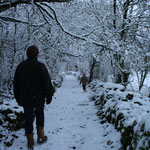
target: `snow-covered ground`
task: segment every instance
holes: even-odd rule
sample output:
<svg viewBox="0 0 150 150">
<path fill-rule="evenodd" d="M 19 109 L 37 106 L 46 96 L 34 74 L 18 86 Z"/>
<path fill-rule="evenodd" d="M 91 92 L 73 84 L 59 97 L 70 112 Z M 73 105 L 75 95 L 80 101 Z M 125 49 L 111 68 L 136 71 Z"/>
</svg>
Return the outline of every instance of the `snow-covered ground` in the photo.
<svg viewBox="0 0 150 150">
<path fill-rule="evenodd" d="M 103 124 L 100 124 L 100 121 L 96 115 L 97 111 L 93 101 L 92 103 L 89 99 L 90 93 L 89 89 L 85 94 L 82 90 L 82 88 L 79 83 L 74 76 L 68 75 L 65 79 L 61 88 L 57 89 L 55 95 L 51 104 L 45 107 L 45 132 L 48 137 L 48 141 L 42 145 L 38 145 L 36 142 L 37 137 L 35 128 L 34 127 L 35 146 L 35 150 L 69 150 L 73 149 L 82 150 L 119 150 L 121 146 L 120 141 L 120 134 L 114 129 L 113 125 L 107 123 Z M 13 146 L 6 150 L 11 150 L 26 149 L 26 138 L 24 135 L 24 130 L 22 129 L 15 133 L 20 137 L 15 140 Z"/>
</svg>

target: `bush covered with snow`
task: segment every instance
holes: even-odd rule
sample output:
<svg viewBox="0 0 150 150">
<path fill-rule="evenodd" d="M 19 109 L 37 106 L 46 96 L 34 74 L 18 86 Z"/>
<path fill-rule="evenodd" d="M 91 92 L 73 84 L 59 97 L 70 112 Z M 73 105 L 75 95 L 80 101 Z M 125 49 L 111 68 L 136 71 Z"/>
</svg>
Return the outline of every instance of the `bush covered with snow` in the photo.
<svg viewBox="0 0 150 150">
<path fill-rule="evenodd" d="M 61 87 L 64 77 L 64 75 L 62 74 L 60 75 L 59 75 L 54 79 L 52 81 L 53 86 L 56 88 L 57 88 Z"/>
<path fill-rule="evenodd" d="M 8 147 L 12 145 L 15 138 L 18 138 L 18 136 L 15 131 L 19 130 L 19 129 L 24 127 L 24 120 L 23 109 L 17 105 L 16 101 L 14 99 L 6 98 L 2 98 L 1 96 L 0 103 L 0 143 L 3 144 L 4 147 Z M 0 147 L 2 146 L 1 144 Z"/>
<path fill-rule="evenodd" d="M 122 149 L 125 150 L 148 150 L 150 147 L 150 118 L 149 120 L 150 114 L 150 99 L 147 97 L 140 94 L 136 92 L 128 91 L 126 91 L 122 85 L 109 83 L 103 83 L 97 80 L 98 81 L 94 80 L 90 85 L 91 90 L 92 88 L 92 93 L 91 100 L 93 100 L 98 110 L 97 115 L 102 119 L 101 123 L 105 123 L 107 121 L 113 124 L 118 131 L 121 132 L 122 138 L 121 137 Z"/>
</svg>

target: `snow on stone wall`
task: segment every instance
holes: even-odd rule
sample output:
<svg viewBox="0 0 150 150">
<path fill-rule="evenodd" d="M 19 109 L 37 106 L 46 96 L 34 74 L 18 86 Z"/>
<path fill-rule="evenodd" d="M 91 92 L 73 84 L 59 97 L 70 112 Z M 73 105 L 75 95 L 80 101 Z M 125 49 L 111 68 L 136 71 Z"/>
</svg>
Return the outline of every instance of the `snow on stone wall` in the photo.
<svg viewBox="0 0 150 150">
<path fill-rule="evenodd" d="M 113 124 L 118 131 L 121 132 L 122 138 L 121 137 L 122 149 L 125 150 L 134 150 L 149 149 L 150 145 L 150 118 L 149 120 L 150 114 L 150 99 L 147 97 L 140 94 L 136 92 L 128 91 L 126 91 L 122 85 L 110 83 L 104 83 L 100 81 L 96 80 L 90 84 L 90 87 L 92 91 L 91 95 L 91 100 L 95 101 L 95 105 L 97 106 L 97 111 L 98 109 L 97 115 L 102 119 L 101 123 L 105 123 L 107 121 Z"/>
</svg>

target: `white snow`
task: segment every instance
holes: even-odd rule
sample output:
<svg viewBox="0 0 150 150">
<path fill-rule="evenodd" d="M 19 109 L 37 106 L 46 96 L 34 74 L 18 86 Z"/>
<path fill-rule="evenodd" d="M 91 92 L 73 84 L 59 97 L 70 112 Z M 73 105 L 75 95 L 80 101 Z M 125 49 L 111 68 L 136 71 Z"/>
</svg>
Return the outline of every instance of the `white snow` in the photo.
<svg viewBox="0 0 150 150">
<path fill-rule="evenodd" d="M 74 76 L 70 75 L 67 75 L 64 80 L 62 87 L 57 90 L 54 96 L 51 104 L 45 107 L 45 132 L 48 137 L 48 141 L 44 144 L 40 145 L 36 143 L 37 136 L 36 135 L 36 129 L 34 124 L 35 150 L 69 150 L 73 149 L 82 150 L 118 150 L 121 146 L 120 141 L 121 135 L 114 129 L 113 125 L 107 123 L 103 124 L 100 124 L 100 121 L 96 114 L 97 111 L 94 103 L 89 100 L 90 93 L 89 89 L 84 93 L 81 86 Z M 24 130 L 22 129 L 14 133 L 20 137 L 16 139 L 15 138 L 13 146 L 6 150 L 26 149 L 26 138 L 24 135 Z"/>
<path fill-rule="evenodd" d="M 120 132 L 125 133 L 123 128 L 128 128 L 133 127 L 133 135 L 132 144 L 136 150 L 143 149 L 141 148 L 146 149 L 150 147 L 150 146 L 146 144 L 149 143 L 150 123 L 149 117 L 150 115 L 150 98 L 145 95 L 138 93 L 140 92 L 130 91 L 128 90 L 124 91 L 123 86 L 115 84 L 107 83 L 109 84 L 96 80 L 90 84 L 90 86 L 92 90 L 92 94 L 91 100 L 92 98 L 101 110 L 101 114 L 105 114 L 105 117 L 111 115 L 111 122 L 113 119 L 117 122 L 118 119 L 118 121 L 117 128 Z M 101 99 L 102 96 L 102 99 L 106 100 L 105 104 L 101 107 L 100 103 Z M 119 117 L 119 115 L 123 115 L 123 118 Z M 132 95 L 134 97 L 129 97 Z M 137 139 L 135 138 L 137 135 Z"/>
</svg>

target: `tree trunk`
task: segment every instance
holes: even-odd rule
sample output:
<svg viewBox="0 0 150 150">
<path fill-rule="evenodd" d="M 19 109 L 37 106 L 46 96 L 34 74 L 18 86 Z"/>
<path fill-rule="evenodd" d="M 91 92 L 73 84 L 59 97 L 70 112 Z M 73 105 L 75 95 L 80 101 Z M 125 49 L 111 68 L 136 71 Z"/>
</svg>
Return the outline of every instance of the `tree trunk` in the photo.
<svg viewBox="0 0 150 150">
<path fill-rule="evenodd" d="M 148 73 L 148 69 L 149 71 L 148 67 L 143 70 L 145 71 L 142 71 L 141 75 L 141 79 L 139 85 L 139 91 L 142 89 L 143 85 Z"/>
<path fill-rule="evenodd" d="M 126 37 L 126 22 L 129 8 L 130 4 L 131 1 L 127 0 L 126 0 L 123 5 L 123 18 L 122 27 L 121 27 L 122 29 L 120 33 L 121 40 L 124 40 Z M 121 83 L 126 86 L 127 84 L 130 73 L 126 71 L 122 71 L 121 73 L 117 74 L 116 83 Z M 124 70 L 124 66 L 125 66 L 123 59 L 120 63 L 121 58 L 121 54 L 119 59 L 118 62 L 122 70 Z M 114 0 L 114 4 L 115 6 L 115 1 L 117 0 Z M 114 11 L 115 13 L 115 10 Z"/>
<path fill-rule="evenodd" d="M 93 77 L 93 73 L 96 62 L 95 58 L 94 60 L 93 58 L 92 64 L 90 70 L 89 83 L 92 81 Z"/>
<path fill-rule="evenodd" d="M 114 20 L 113 18 L 114 29 L 116 29 L 116 0 L 114 0 L 113 9 L 114 7 Z"/>
<path fill-rule="evenodd" d="M 123 5 L 123 16 L 122 29 L 121 34 L 120 32 L 121 39 L 124 39 L 125 37 L 126 31 L 125 26 L 126 28 L 126 23 L 128 11 L 129 10 L 130 2 L 129 0 L 126 0 Z"/>
<path fill-rule="evenodd" d="M 8 81 L 8 91 L 10 92 L 12 88 L 13 76 L 14 71 L 13 70 L 15 59 L 16 54 L 17 50 L 16 44 L 17 40 L 16 42 L 17 27 L 17 25 L 18 24 L 14 23 L 14 32 L 13 47 L 13 54 L 11 59 L 10 62 L 11 66 L 10 64 L 10 70 L 9 75 L 10 73 Z M 13 17 L 15 17 L 15 15 L 17 8 L 15 7 L 13 11 Z"/>
</svg>

